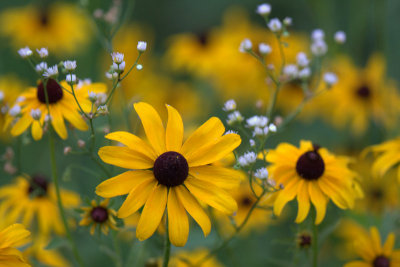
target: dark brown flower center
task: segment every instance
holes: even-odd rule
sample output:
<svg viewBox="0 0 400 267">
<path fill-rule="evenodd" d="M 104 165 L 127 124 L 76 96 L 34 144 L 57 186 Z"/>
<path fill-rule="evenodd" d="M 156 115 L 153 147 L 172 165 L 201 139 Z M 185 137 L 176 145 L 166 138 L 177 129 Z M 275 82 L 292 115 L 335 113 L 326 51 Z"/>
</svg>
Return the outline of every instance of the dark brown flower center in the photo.
<svg viewBox="0 0 400 267">
<path fill-rule="evenodd" d="M 307 180 L 315 180 L 322 176 L 324 172 L 325 168 L 325 166 L 324 162 L 322 158 L 318 152 L 319 147 L 318 146 L 314 146 L 314 150 L 306 152 L 300 156 L 296 164 L 296 170 L 299 175 L 303 178 Z"/>
<path fill-rule="evenodd" d="M 373 267 L 390 267 L 390 259 L 389 259 L 386 257 L 382 255 L 381 256 L 377 256 L 374 260 L 373 263 Z"/>
<path fill-rule="evenodd" d="M 306 248 L 310 247 L 312 242 L 312 238 L 311 235 L 307 234 L 308 233 L 305 233 L 301 234 L 298 238 L 298 244 L 300 247 L 301 248 Z"/>
<path fill-rule="evenodd" d="M 170 187 L 181 185 L 185 180 L 188 176 L 189 168 L 187 161 L 182 155 L 178 153 L 173 151 L 169 151 L 164 153 L 157 158 L 154 164 L 153 171 L 155 177 L 160 184 Z"/>
<path fill-rule="evenodd" d="M 55 103 L 62 99 L 63 95 L 63 91 L 61 87 L 58 83 L 58 82 L 53 79 L 48 79 L 47 82 L 47 92 L 49 104 Z M 46 98 L 44 89 L 44 85 L 41 81 L 37 88 L 37 96 L 38 100 L 42 103 L 46 103 Z"/>
<path fill-rule="evenodd" d="M 250 197 L 246 196 L 242 198 L 240 202 L 241 204 L 242 205 L 246 207 L 248 207 L 252 205 L 253 203 L 252 199 Z"/>
<path fill-rule="evenodd" d="M 208 44 L 209 40 L 209 34 L 205 31 L 201 32 L 197 34 L 197 39 L 200 45 L 201 44 L 202 46 L 206 46 Z"/>
<path fill-rule="evenodd" d="M 42 175 L 38 174 L 38 175 L 33 176 L 31 180 L 30 179 L 30 184 L 28 189 L 28 193 L 29 195 L 33 195 L 37 197 L 42 197 L 46 195 L 47 194 L 48 184 L 46 177 Z"/>
<path fill-rule="evenodd" d="M 91 211 L 91 216 L 94 222 L 100 223 L 104 223 L 108 218 L 108 212 L 106 208 L 99 206 L 98 207 L 94 207 Z"/>
<path fill-rule="evenodd" d="M 366 100 L 370 98 L 372 93 L 370 89 L 367 85 L 363 84 L 365 85 L 360 86 L 356 91 L 356 95 L 360 98 Z"/>
<path fill-rule="evenodd" d="M 370 193 L 370 194 L 373 199 L 380 200 L 384 197 L 384 193 L 382 189 L 380 188 L 375 188 L 371 190 Z"/>
</svg>

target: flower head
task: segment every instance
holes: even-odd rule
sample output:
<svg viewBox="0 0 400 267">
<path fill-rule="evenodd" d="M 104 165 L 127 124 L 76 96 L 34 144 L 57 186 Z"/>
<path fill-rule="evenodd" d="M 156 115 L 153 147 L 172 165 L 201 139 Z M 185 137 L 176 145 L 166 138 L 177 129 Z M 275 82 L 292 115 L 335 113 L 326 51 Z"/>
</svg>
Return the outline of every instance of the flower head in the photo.
<svg viewBox="0 0 400 267">
<path fill-rule="evenodd" d="M 239 49 L 240 53 L 241 51 L 242 53 L 251 51 L 252 47 L 252 43 L 250 39 L 246 38 L 240 43 Z"/>
<path fill-rule="evenodd" d="M 93 235 L 97 227 L 106 235 L 108 234 L 109 228 L 117 230 L 115 218 L 116 214 L 115 210 L 108 207 L 109 203 L 109 199 L 104 199 L 101 203 L 97 203 L 94 199 L 91 203 L 91 207 L 86 207 L 80 208 L 86 213 L 82 214 L 83 218 L 80 222 L 79 225 L 83 226 L 87 226 L 91 225 L 90 233 Z"/>
<path fill-rule="evenodd" d="M 340 44 L 344 44 L 346 41 L 346 33 L 343 31 L 337 31 L 334 36 L 334 40 L 338 43 Z"/>
<path fill-rule="evenodd" d="M 43 48 L 39 49 L 36 49 L 37 52 L 40 58 L 46 58 L 48 56 L 48 52 L 47 48 Z"/>
<path fill-rule="evenodd" d="M 21 57 L 24 58 L 30 57 L 32 54 L 32 52 L 30 48 L 29 47 L 26 47 L 19 49 L 18 52 Z"/>
<path fill-rule="evenodd" d="M 124 54 L 119 52 L 113 52 L 111 55 L 113 62 L 119 64 L 123 62 L 124 58 Z"/>
<path fill-rule="evenodd" d="M 64 65 L 65 70 L 70 71 L 74 71 L 76 69 L 77 65 L 75 60 L 73 61 L 68 60 L 63 62 L 63 67 Z"/>
<path fill-rule="evenodd" d="M 258 5 L 256 11 L 256 13 L 262 16 L 268 16 L 270 14 L 271 10 L 271 6 L 269 4 L 265 3 L 264 4 Z"/>
<path fill-rule="evenodd" d="M 277 18 L 274 18 L 270 20 L 268 24 L 269 29 L 273 32 L 280 32 L 282 29 L 282 25 L 281 21 Z"/>
<path fill-rule="evenodd" d="M 137 50 L 140 52 L 145 52 L 147 48 L 147 42 L 141 41 L 139 41 L 137 45 Z"/>
<path fill-rule="evenodd" d="M 56 77 L 58 74 L 58 66 L 56 65 L 52 66 L 54 67 L 49 67 L 43 74 L 44 77 L 48 77 L 48 78 L 52 77 Z"/>
</svg>

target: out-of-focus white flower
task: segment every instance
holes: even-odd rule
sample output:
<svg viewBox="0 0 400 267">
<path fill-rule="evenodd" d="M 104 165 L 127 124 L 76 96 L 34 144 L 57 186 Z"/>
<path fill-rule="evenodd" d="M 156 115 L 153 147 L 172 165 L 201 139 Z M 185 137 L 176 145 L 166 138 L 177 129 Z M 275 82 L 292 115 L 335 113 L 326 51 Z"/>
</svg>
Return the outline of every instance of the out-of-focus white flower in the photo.
<svg viewBox="0 0 400 267">
<path fill-rule="evenodd" d="M 278 32 L 282 30 L 282 25 L 281 21 L 277 18 L 274 18 L 270 20 L 268 24 L 269 29 L 273 32 Z"/>
<path fill-rule="evenodd" d="M 141 70 L 143 69 L 143 66 L 140 64 L 139 63 L 136 67 L 136 69 L 140 71 Z"/>
<path fill-rule="evenodd" d="M 118 64 L 122 63 L 122 62 L 124 59 L 124 54 L 122 54 L 124 53 L 115 52 L 111 53 L 111 54 L 113 62 Z"/>
<path fill-rule="evenodd" d="M 252 47 L 252 43 L 250 39 L 246 38 L 240 43 L 239 49 L 240 53 L 241 51 L 242 53 L 251 51 Z"/>
<path fill-rule="evenodd" d="M 125 61 L 124 61 L 122 62 L 118 65 L 118 70 L 120 71 L 124 71 L 125 69 L 125 64 L 126 66 Z"/>
<path fill-rule="evenodd" d="M 316 56 L 321 56 L 327 53 L 328 48 L 324 40 L 316 40 L 316 41 L 312 43 L 311 48 L 311 52 Z"/>
<path fill-rule="evenodd" d="M 66 81 L 69 83 L 75 83 L 76 81 L 76 75 L 74 74 L 67 74 L 66 77 Z"/>
<path fill-rule="evenodd" d="M 139 41 L 137 45 L 137 50 L 140 52 L 145 52 L 147 48 L 147 42 L 141 41 Z"/>
<path fill-rule="evenodd" d="M 3 91 L 0 90 L 0 102 L 2 102 L 3 101 L 5 96 Z"/>
<path fill-rule="evenodd" d="M 244 119 L 240 112 L 239 111 L 235 111 L 233 112 L 229 114 L 228 113 L 228 118 L 227 123 L 230 125 L 234 124 L 234 123 L 243 121 Z"/>
<path fill-rule="evenodd" d="M 262 16 L 268 16 L 270 14 L 271 10 L 271 6 L 269 4 L 265 3 L 264 4 L 258 5 L 256 11 L 256 13 Z"/>
<path fill-rule="evenodd" d="M 259 46 L 259 52 L 263 55 L 267 55 L 271 53 L 272 49 L 269 45 L 264 43 L 260 43 Z"/>
<path fill-rule="evenodd" d="M 298 53 L 296 57 L 297 61 L 297 65 L 298 65 L 303 68 L 308 66 L 309 64 L 309 59 L 308 59 L 306 54 L 303 52 L 299 52 L 301 53 Z"/>
<path fill-rule="evenodd" d="M 30 113 L 32 118 L 35 120 L 40 120 L 42 113 L 40 109 L 31 109 L 31 113 Z"/>
<path fill-rule="evenodd" d="M 255 162 L 256 162 L 257 156 L 254 152 L 250 151 L 251 152 L 247 152 L 243 155 L 238 158 L 238 162 L 242 167 L 247 166 Z"/>
<path fill-rule="evenodd" d="M 265 167 L 263 168 L 257 169 L 254 174 L 254 176 L 260 179 L 267 179 L 269 175 L 268 171 Z"/>
<path fill-rule="evenodd" d="M 290 17 L 285 17 L 283 21 L 283 24 L 286 26 L 291 26 L 292 24 L 292 18 Z"/>
<path fill-rule="evenodd" d="M 283 71 L 284 75 L 286 75 L 288 78 L 293 79 L 297 77 L 298 73 L 298 69 L 297 65 L 291 64 L 289 64 L 285 66 Z"/>
<path fill-rule="evenodd" d="M 268 123 L 268 118 L 264 116 L 258 116 L 256 115 L 249 118 L 246 120 L 247 126 L 248 127 L 250 128 L 255 127 L 265 127 Z"/>
<path fill-rule="evenodd" d="M 72 71 L 76 69 L 77 65 L 75 59 L 74 61 L 66 60 L 68 61 L 64 61 L 63 63 L 65 70 L 70 71 Z"/>
<path fill-rule="evenodd" d="M 9 110 L 9 114 L 14 117 L 18 116 L 21 112 L 21 107 L 19 105 L 15 105 Z"/>
<path fill-rule="evenodd" d="M 108 72 L 106 72 L 105 75 L 107 79 L 112 80 L 113 78 L 113 77 L 112 73 Z"/>
<path fill-rule="evenodd" d="M 112 75 L 113 79 L 117 79 L 119 76 L 120 75 L 116 72 L 113 72 Z"/>
<path fill-rule="evenodd" d="M 250 146 L 253 147 L 254 147 L 256 143 L 255 142 L 253 139 L 250 139 L 249 142 Z"/>
<path fill-rule="evenodd" d="M 91 91 L 88 93 L 88 97 L 91 102 L 96 102 L 97 100 L 97 94 L 95 92 Z"/>
<path fill-rule="evenodd" d="M 337 75 L 331 72 L 326 72 L 328 73 L 325 73 L 323 77 L 324 81 L 327 85 L 329 87 L 330 87 L 337 83 L 338 79 Z"/>
<path fill-rule="evenodd" d="M 48 66 L 46 62 L 42 62 L 38 64 L 35 67 L 36 72 L 38 72 L 40 74 L 47 70 Z"/>
<path fill-rule="evenodd" d="M 26 100 L 25 96 L 20 96 L 16 99 L 16 103 L 19 103 L 25 100 Z"/>
<path fill-rule="evenodd" d="M 96 96 L 98 104 L 105 104 L 105 103 L 107 100 L 107 94 L 105 93 L 98 93 Z"/>
<path fill-rule="evenodd" d="M 311 37 L 313 41 L 315 41 L 324 40 L 325 34 L 323 30 L 321 29 L 316 29 L 312 31 Z"/>
<path fill-rule="evenodd" d="M 57 65 L 53 65 L 55 66 L 50 67 L 44 72 L 43 76 L 48 77 L 56 77 L 58 74 L 58 69 Z"/>
<path fill-rule="evenodd" d="M 311 69 L 308 67 L 301 69 L 298 73 L 298 77 L 301 79 L 306 79 L 310 77 L 311 75 Z"/>
<path fill-rule="evenodd" d="M 231 99 L 227 101 L 226 101 L 224 105 L 223 110 L 228 112 L 236 110 L 237 106 L 236 102 L 234 101 L 236 100 Z"/>
<path fill-rule="evenodd" d="M 255 127 L 253 132 L 253 136 L 266 136 L 268 134 L 269 130 L 270 129 L 266 126 L 267 127 Z"/>
<path fill-rule="evenodd" d="M 101 115 L 105 115 L 108 114 L 108 107 L 106 105 L 102 105 L 97 108 L 97 113 Z"/>
<path fill-rule="evenodd" d="M 18 52 L 21 57 L 24 58 L 30 57 L 32 54 L 32 52 L 28 46 L 25 47 L 20 49 L 19 48 Z"/>
<path fill-rule="evenodd" d="M 277 128 L 275 124 L 270 124 L 268 127 L 271 132 L 276 132 L 277 130 Z"/>
<path fill-rule="evenodd" d="M 340 44 L 344 44 L 346 41 L 346 33 L 343 31 L 337 31 L 334 36 L 334 40 L 338 43 Z"/>
<path fill-rule="evenodd" d="M 47 48 L 43 48 L 39 49 L 36 49 L 37 52 L 40 58 L 46 58 L 48 56 L 48 52 Z"/>
</svg>

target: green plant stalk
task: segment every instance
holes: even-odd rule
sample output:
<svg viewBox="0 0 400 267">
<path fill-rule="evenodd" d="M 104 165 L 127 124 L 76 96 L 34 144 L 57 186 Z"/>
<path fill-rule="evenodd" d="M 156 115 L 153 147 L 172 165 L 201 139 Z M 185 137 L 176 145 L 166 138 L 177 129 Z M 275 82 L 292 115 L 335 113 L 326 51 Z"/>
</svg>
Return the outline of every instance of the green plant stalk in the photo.
<svg viewBox="0 0 400 267">
<path fill-rule="evenodd" d="M 313 240 L 312 244 L 313 258 L 313 267 L 318 267 L 318 227 L 315 223 L 315 219 L 316 215 L 314 211 L 312 214 L 313 232 Z"/>
<path fill-rule="evenodd" d="M 163 265 L 161 266 L 166 267 L 168 267 L 168 265 L 170 257 L 171 243 L 169 237 L 169 233 L 168 216 L 166 216 L 166 226 L 165 239 L 164 250 Z"/>
<path fill-rule="evenodd" d="M 53 128 L 50 122 L 49 133 L 49 143 L 50 153 L 51 165 L 52 177 L 54 185 L 56 191 L 57 203 L 67 237 L 71 245 L 74 256 L 78 264 L 82 267 L 84 266 L 83 261 L 79 254 L 79 252 L 70 231 L 66 217 L 64 207 L 62 202 L 60 190 L 59 185 L 57 168 L 55 154 L 55 146 Z M 51 116 L 50 112 L 50 108 L 47 90 L 47 81 L 43 81 L 45 90 L 44 89 L 45 95 L 46 103 L 49 116 Z"/>
</svg>

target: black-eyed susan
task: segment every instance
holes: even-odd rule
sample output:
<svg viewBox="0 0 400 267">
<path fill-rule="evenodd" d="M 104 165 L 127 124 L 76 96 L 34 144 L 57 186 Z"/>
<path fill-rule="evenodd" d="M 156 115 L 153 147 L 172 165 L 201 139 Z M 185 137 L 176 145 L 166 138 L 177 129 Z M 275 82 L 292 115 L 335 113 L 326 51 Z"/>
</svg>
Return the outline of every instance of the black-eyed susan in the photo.
<svg viewBox="0 0 400 267">
<path fill-rule="evenodd" d="M 266 160 L 272 164 L 268 168 L 271 177 L 278 183 L 283 185 L 283 189 L 277 192 L 277 195 L 273 205 L 274 212 L 278 217 L 287 203 L 297 196 L 298 208 L 298 213 L 295 222 L 300 223 L 306 218 L 310 208 L 310 202 L 312 202 L 316 210 L 316 215 L 315 224 L 320 224 L 325 216 L 327 204 L 330 198 L 340 209 L 353 208 L 355 199 L 362 196 L 355 178 L 356 174 L 348 168 L 349 160 L 347 157 L 343 157 L 335 156 L 326 149 L 318 146 L 309 141 L 300 141 L 300 149 L 288 143 L 282 143 L 274 150 L 270 150 L 267 155 Z"/>
<path fill-rule="evenodd" d="M 376 227 L 371 227 L 369 235 L 362 235 L 357 237 L 354 242 L 354 248 L 356 252 L 363 260 L 353 261 L 345 264 L 344 267 L 396 267 L 400 266 L 400 250 L 394 250 L 395 238 L 394 232 L 389 234 L 385 242 L 382 247 L 381 239 L 380 235 Z"/>
<path fill-rule="evenodd" d="M 201 267 L 223 267 L 224 265 L 217 260 L 216 257 L 211 256 L 204 260 L 207 255 L 209 254 L 209 250 L 208 250 L 204 248 L 197 248 L 196 250 L 190 251 L 180 251 L 175 254 L 172 258 L 170 264 L 171 267 L 188 267 L 192 266 Z"/>
<path fill-rule="evenodd" d="M 114 132 L 105 137 L 119 142 L 126 146 L 110 146 L 102 147 L 99 151 L 99 156 L 104 162 L 130 170 L 103 182 L 96 187 L 96 193 L 101 196 L 107 198 L 128 194 L 128 196 L 118 211 L 118 217 L 125 218 L 136 212 L 144 205 L 136 231 L 136 235 L 139 240 L 147 239 L 154 233 L 161 221 L 166 209 L 168 214 L 169 236 L 172 243 L 177 246 L 184 246 L 187 240 L 189 231 L 188 212 L 201 227 L 206 236 L 211 230 L 211 222 L 199 202 L 200 201 L 227 214 L 232 214 L 237 208 L 236 202 L 227 191 L 236 183 L 240 176 L 237 171 L 222 167 L 209 165 L 223 158 L 234 150 L 241 142 L 240 136 L 233 133 L 225 133 L 225 128 L 220 120 L 214 117 L 210 119 L 200 127 L 182 144 L 184 131 L 181 115 L 172 107 L 167 104 L 168 116 L 168 122 L 165 130 L 161 119 L 155 109 L 149 104 L 141 102 L 133 105 L 141 120 L 148 142 L 142 140 L 136 136 L 127 132 Z"/>
<path fill-rule="evenodd" d="M 27 45 L 33 47 L 46 47 L 53 52 L 61 54 L 70 53 L 74 52 L 83 47 L 90 39 L 90 25 L 84 14 L 74 5 L 63 3 L 55 3 L 53 4 L 44 4 L 41 6 L 29 5 L 22 7 L 18 7 L 5 9 L 0 14 L 0 34 L 10 38 L 13 45 L 17 48 Z"/>
<path fill-rule="evenodd" d="M 64 258 L 62 254 L 54 249 L 49 249 L 45 248 L 49 245 L 49 240 L 48 236 L 44 235 L 39 235 L 34 237 L 33 236 L 32 245 L 25 250 L 23 254 L 26 258 L 30 259 L 34 259 L 42 264 L 46 266 L 59 267 L 67 267 L 72 265 Z"/>
<path fill-rule="evenodd" d="M 117 230 L 115 218 L 117 216 L 116 211 L 108 207 L 109 203 L 109 199 L 105 199 L 100 203 L 94 200 L 93 199 L 91 203 L 91 207 L 83 207 L 82 210 L 86 212 L 83 214 L 83 218 L 78 225 L 85 226 L 91 226 L 90 232 L 93 236 L 97 227 L 106 235 L 108 234 L 109 228 Z"/>
<path fill-rule="evenodd" d="M 24 226 L 20 224 L 13 224 L 4 229 L 0 233 L 0 266 L 26 267 L 30 266 L 26 261 L 21 252 L 16 248 L 25 245 L 29 242 L 30 235 L 30 231 L 26 230 Z"/>
<path fill-rule="evenodd" d="M 57 199 L 55 189 L 53 185 L 49 183 L 47 178 L 42 175 L 35 175 L 27 179 L 21 176 L 17 177 L 15 183 L 1 187 L 0 190 L 0 197 L 1 201 L 0 208 L 0 213 L 3 220 L 10 222 L 20 221 L 25 225 L 32 226 L 33 221 L 37 222 L 40 233 L 47 234 L 53 231 L 59 234 L 63 234 L 64 230 L 61 218 L 57 204 Z M 76 193 L 65 190 L 61 190 L 61 196 L 64 207 L 69 208 L 76 207 L 80 202 L 79 197 Z"/>
<path fill-rule="evenodd" d="M 43 127 L 46 121 L 50 120 L 53 127 L 56 132 L 62 139 L 66 139 L 68 135 L 67 129 L 65 125 L 65 119 L 69 122 L 76 128 L 83 131 L 89 128 L 80 114 L 79 109 L 72 94 L 63 90 L 63 88 L 70 89 L 70 87 L 64 80 L 60 83 L 51 78 L 47 80 L 47 86 L 50 115 L 48 113 L 43 82 L 40 82 L 36 87 L 32 87 L 20 95 L 19 101 L 14 104 L 19 106 L 21 111 L 19 116 L 15 117 L 12 113 L 7 119 L 7 126 L 11 124 L 11 135 L 16 136 L 22 134 L 30 125 L 32 136 L 35 140 L 41 139 L 43 134 Z M 90 112 L 92 108 L 92 104 L 88 98 L 89 92 L 100 93 L 105 93 L 106 89 L 106 85 L 99 83 L 89 83 L 83 82 L 73 86 L 78 101 L 80 105 L 85 112 Z M 40 114 L 38 119 L 33 119 L 32 110 Z"/>
</svg>

